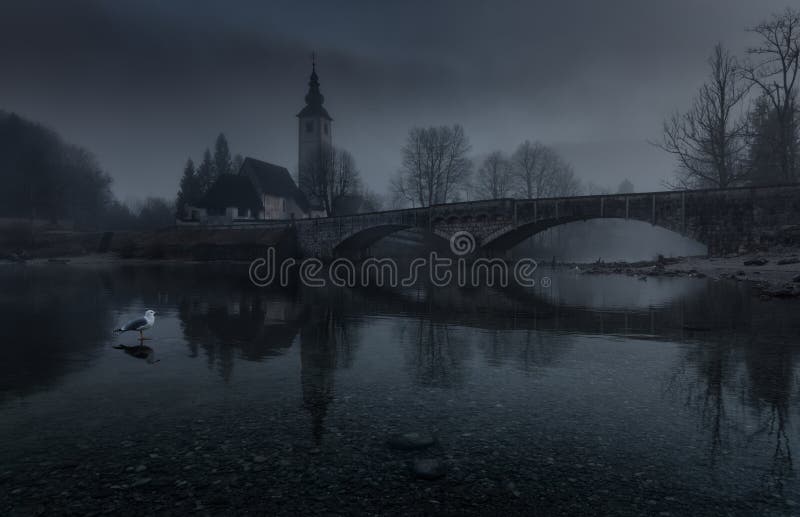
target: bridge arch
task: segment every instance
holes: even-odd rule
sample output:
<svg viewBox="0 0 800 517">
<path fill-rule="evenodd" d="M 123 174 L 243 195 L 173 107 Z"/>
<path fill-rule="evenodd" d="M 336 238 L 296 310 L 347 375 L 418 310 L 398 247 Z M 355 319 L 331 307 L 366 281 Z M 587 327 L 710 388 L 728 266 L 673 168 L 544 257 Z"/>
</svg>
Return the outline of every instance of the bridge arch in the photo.
<svg viewBox="0 0 800 517">
<path fill-rule="evenodd" d="M 508 251 L 528 238 L 552 228 L 576 222 L 595 220 L 609 220 L 634 221 L 648 224 L 654 227 L 662 228 L 687 238 L 694 240 L 703 245 L 708 246 L 707 242 L 683 228 L 676 228 L 669 224 L 655 224 L 650 220 L 634 217 L 625 218 L 615 217 L 576 217 L 566 217 L 542 219 L 534 221 L 521 222 L 516 225 L 510 225 L 498 230 L 481 241 L 481 249 L 488 252 L 503 252 Z"/>
<path fill-rule="evenodd" d="M 414 230 L 446 245 L 449 241 L 447 236 L 435 231 L 429 231 L 414 225 L 400 224 L 386 224 L 368 227 L 355 232 L 343 239 L 333 247 L 333 256 L 335 257 L 359 255 L 379 241 L 384 238 L 404 230 Z"/>
</svg>

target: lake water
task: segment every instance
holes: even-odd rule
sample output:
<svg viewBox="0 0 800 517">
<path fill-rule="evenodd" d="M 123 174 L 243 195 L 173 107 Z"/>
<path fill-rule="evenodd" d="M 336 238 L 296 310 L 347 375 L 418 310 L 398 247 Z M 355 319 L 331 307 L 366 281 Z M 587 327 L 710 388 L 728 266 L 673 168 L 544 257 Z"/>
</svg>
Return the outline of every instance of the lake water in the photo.
<svg viewBox="0 0 800 517">
<path fill-rule="evenodd" d="M 792 301 L 759 301 L 744 284 L 689 278 L 636 278 L 551 272 L 552 286 L 533 289 L 259 289 L 249 284 L 245 265 L 87 267 L 53 265 L 0 267 L 0 515 L 69 513 L 154 514 L 418 514 L 619 514 L 623 515 L 800 514 L 797 455 L 800 450 L 800 305 Z M 136 334 L 115 335 L 110 330 L 148 308 L 159 313 L 141 355 L 113 347 L 138 344 Z M 408 452 L 387 446 L 390 436 L 405 432 L 430 433 L 437 441 L 432 447 Z M 444 476 L 435 480 L 417 479 L 412 468 L 416 459 L 433 459 Z"/>
</svg>

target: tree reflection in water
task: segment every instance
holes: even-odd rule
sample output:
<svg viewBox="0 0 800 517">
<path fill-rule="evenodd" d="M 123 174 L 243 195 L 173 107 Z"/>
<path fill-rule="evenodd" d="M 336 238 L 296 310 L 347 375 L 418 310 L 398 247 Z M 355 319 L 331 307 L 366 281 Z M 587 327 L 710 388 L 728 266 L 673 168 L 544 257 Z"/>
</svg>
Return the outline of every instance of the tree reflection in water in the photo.
<svg viewBox="0 0 800 517">
<path fill-rule="evenodd" d="M 755 300 L 750 297 L 732 296 L 730 285 L 718 284 L 705 296 L 689 298 L 681 302 L 681 320 L 701 321 L 711 326 L 708 332 L 686 332 L 681 363 L 667 383 L 667 393 L 682 397 L 686 406 L 698 414 L 698 422 L 708 433 L 707 457 L 714 476 L 726 471 L 719 464 L 734 447 L 744 447 L 769 436 L 774 442 L 768 465 L 762 477 L 762 486 L 765 494 L 780 493 L 788 480 L 793 478 L 794 472 L 788 429 L 791 409 L 791 395 L 797 388 L 797 365 L 798 343 L 787 337 L 800 335 L 800 324 L 795 317 L 797 306 L 791 303 L 778 303 Z"/>
<path fill-rule="evenodd" d="M 586 336 L 608 336 L 599 341 L 616 353 L 614 342 L 649 339 L 674 351 L 678 363 L 656 365 L 665 379 L 664 411 L 675 405 L 690 408 L 686 422 L 700 430 L 686 439 L 702 441 L 709 475 L 723 477 L 732 465 L 761 469 L 763 493 L 779 493 L 795 479 L 792 444 L 797 444 L 796 432 L 800 322 L 797 317 L 798 304 L 790 301 L 773 302 L 754 299 L 745 285 L 698 280 L 688 292 L 659 300 L 659 305 L 603 306 L 601 297 L 589 293 L 592 304 L 580 305 L 580 288 L 571 290 L 571 304 L 541 298 L 536 291 L 483 289 L 433 289 L 426 285 L 410 289 L 263 290 L 249 285 L 242 271 L 162 266 L 88 269 L 56 267 L 9 268 L 0 271 L 0 343 L 4 344 L 0 372 L 0 397 L 21 396 L 53 386 L 81 368 L 92 373 L 93 360 L 117 342 L 109 334 L 121 315 L 145 307 L 166 307 L 161 333 L 173 322 L 179 327 L 178 345 L 205 363 L 227 383 L 232 383 L 242 362 L 266 362 L 291 350 L 299 361 L 300 411 L 309 415 L 311 435 L 316 444 L 323 440 L 325 424 L 336 407 L 336 374 L 362 356 L 381 361 L 382 350 L 396 351 L 400 374 L 414 387 L 469 390 L 476 375 L 495 373 L 504 366 L 533 375 L 559 369 L 564 358 L 577 362 L 575 343 Z M 363 339 L 379 319 L 388 340 L 363 352 Z M 176 361 L 164 362 L 157 369 L 166 372 Z M 577 396 L 591 387 L 574 385 Z M 639 299 L 631 293 L 625 299 Z"/>
<path fill-rule="evenodd" d="M 787 432 L 789 422 L 791 393 L 796 389 L 797 379 L 795 371 L 797 348 L 769 340 L 758 339 L 754 337 L 747 345 L 744 356 L 749 384 L 747 402 L 756 414 L 758 423 L 755 431 L 749 434 L 749 439 L 765 434 L 773 438 L 775 443 L 770 472 L 764 473 L 765 483 L 777 485 L 778 490 L 782 489 L 784 484 L 793 474 L 793 465 L 789 439 Z"/>
</svg>

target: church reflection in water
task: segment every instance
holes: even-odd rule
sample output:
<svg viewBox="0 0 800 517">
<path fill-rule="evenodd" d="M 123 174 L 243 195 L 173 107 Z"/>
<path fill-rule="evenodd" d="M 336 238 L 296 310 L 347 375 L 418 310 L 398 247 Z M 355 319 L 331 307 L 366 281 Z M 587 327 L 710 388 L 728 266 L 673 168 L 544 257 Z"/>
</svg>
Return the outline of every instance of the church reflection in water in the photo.
<svg viewBox="0 0 800 517">
<path fill-rule="evenodd" d="M 712 470 L 724 471 L 731 450 L 744 450 L 755 441 L 771 443 L 764 484 L 774 491 L 793 477 L 792 444 L 797 444 L 800 332 L 796 303 L 762 301 L 751 296 L 746 286 L 733 283 L 696 280 L 685 290 L 660 299 L 627 293 L 622 305 L 617 297 L 598 298 L 596 289 L 586 293 L 587 301 L 582 304 L 579 284 L 568 292 L 569 304 L 548 293 L 515 290 L 471 289 L 340 290 L 304 289 L 268 290 L 254 288 L 245 281 L 234 283 L 231 272 L 156 267 L 73 271 L 68 277 L 48 268 L 0 271 L 4 288 L 0 293 L 0 339 L 6 352 L 0 364 L 0 400 L 49 389 L 73 373 L 92 368 L 92 357 L 117 344 L 110 332 L 121 315 L 151 304 L 165 308 L 157 333 L 173 324 L 191 359 L 202 360 L 226 383 L 234 383 L 238 368 L 280 357 L 299 362 L 299 375 L 285 389 L 294 389 L 309 420 L 309 435 L 316 444 L 324 443 L 326 423 L 337 411 L 336 383 L 358 383 L 354 375 L 341 376 L 343 368 L 356 372 L 390 360 L 382 354 L 392 351 L 390 369 L 419 391 L 446 390 L 465 393 L 473 388 L 475 375 L 495 375 L 495 368 L 511 368 L 527 378 L 547 379 L 548 373 L 581 363 L 587 337 L 605 345 L 651 339 L 653 351 L 665 343 L 670 362 L 657 365 L 663 377 L 643 381 L 661 385 L 663 408 L 682 407 Z M 160 354 L 157 372 L 167 371 L 173 365 Z M 653 289 L 656 282 L 633 282 L 628 288 Z M 631 366 L 622 364 L 608 375 L 629 374 Z M 161 354 L 161 341 L 146 343 Z M 593 387 L 576 385 L 578 395 Z M 378 321 L 384 334 L 374 333 Z M 385 342 L 371 342 L 378 334 Z"/>
<path fill-rule="evenodd" d="M 301 402 L 310 417 L 312 438 L 318 444 L 323 440 L 326 418 L 335 402 L 336 370 L 351 364 L 357 355 L 360 338 L 358 328 L 369 315 L 391 315 L 397 340 L 411 344 L 403 349 L 405 368 L 419 387 L 461 388 L 475 359 L 488 366 L 507 364 L 529 373 L 556 366 L 572 349 L 577 335 L 673 341 L 686 344 L 671 377 L 664 382 L 664 397 L 677 399 L 696 416 L 697 422 L 706 434 L 706 446 L 711 467 L 732 447 L 760 435 L 773 436 L 774 446 L 768 476 L 780 485 L 793 471 L 788 424 L 798 402 L 791 397 L 797 389 L 798 346 L 790 337 L 800 335 L 800 328 L 791 314 L 794 306 L 770 304 L 755 300 L 735 285 L 709 282 L 699 288 L 694 284 L 687 296 L 676 296 L 657 307 L 606 308 L 566 305 L 517 291 L 476 290 L 466 295 L 455 290 L 386 290 L 242 292 L 221 300 L 219 293 L 180 302 L 180 314 L 188 346 L 195 357 L 202 354 L 224 379 L 230 380 L 237 360 L 263 361 L 299 346 Z M 462 331 L 466 328 L 480 329 L 480 334 Z"/>
</svg>

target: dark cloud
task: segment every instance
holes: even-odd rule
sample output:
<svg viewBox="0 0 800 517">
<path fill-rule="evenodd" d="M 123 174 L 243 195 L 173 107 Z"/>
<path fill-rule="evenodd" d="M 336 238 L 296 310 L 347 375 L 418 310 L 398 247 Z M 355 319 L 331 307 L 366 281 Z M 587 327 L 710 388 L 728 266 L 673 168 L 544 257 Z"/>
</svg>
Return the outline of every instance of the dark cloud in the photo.
<svg viewBox="0 0 800 517">
<path fill-rule="evenodd" d="M 661 120 L 672 110 L 686 106 L 705 72 L 705 56 L 718 39 L 740 52 L 748 40 L 744 28 L 783 8 L 789 2 L 736 0 L 723 2 L 681 0 L 674 2 L 609 1 L 523 2 L 329 2 L 325 3 L 244 1 L 229 5 L 206 1 L 66 2 L 6 1 L 0 14 L 0 106 L 49 124 L 67 137 L 92 149 L 115 178 L 120 196 L 173 195 L 184 159 L 198 156 L 220 130 L 227 132 L 234 151 L 296 168 L 296 112 L 301 108 L 312 48 L 319 54 L 319 70 L 327 106 L 335 119 L 334 140 L 354 153 L 369 184 L 380 192 L 399 163 L 399 149 L 411 125 L 462 122 L 471 138 L 477 155 L 497 147 L 509 151 L 526 137 L 557 144 L 586 181 L 613 186 L 629 175 L 639 189 L 654 189 L 672 168 L 668 157 L 645 142 L 658 137 Z"/>
</svg>

